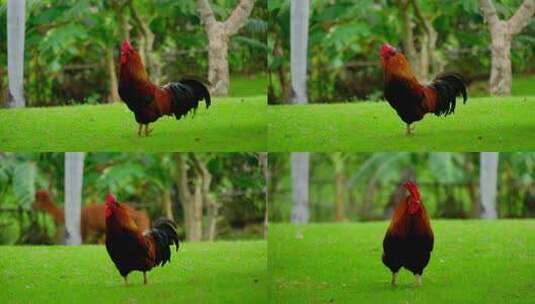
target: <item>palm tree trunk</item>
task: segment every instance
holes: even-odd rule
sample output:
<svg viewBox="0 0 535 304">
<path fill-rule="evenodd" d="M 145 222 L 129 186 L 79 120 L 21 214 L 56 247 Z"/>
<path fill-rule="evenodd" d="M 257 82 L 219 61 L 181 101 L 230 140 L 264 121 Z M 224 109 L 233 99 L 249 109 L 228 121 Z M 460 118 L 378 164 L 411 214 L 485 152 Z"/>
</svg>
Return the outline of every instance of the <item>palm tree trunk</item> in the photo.
<svg viewBox="0 0 535 304">
<path fill-rule="evenodd" d="M 481 152 L 480 167 L 480 182 L 481 200 L 483 208 L 483 212 L 481 214 L 481 218 L 488 219 L 496 219 L 497 217 L 496 199 L 497 187 L 498 156 L 498 152 Z"/>
<path fill-rule="evenodd" d="M 65 210 L 65 225 L 66 233 L 65 231 L 66 238 L 65 243 L 68 245 L 77 245 L 81 244 L 80 222 L 81 216 L 81 203 L 83 179 L 84 157 L 84 153 L 80 152 L 67 152 L 65 155 L 65 202 L 64 206 Z"/>
<path fill-rule="evenodd" d="M 8 102 L 9 107 L 25 107 L 24 91 L 23 87 L 24 69 L 24 52 L 25 30 L 25 0 L 9 0 L 8 3 L 7 23 L 8 61 L 8 85 L 9 87 Z"/>
<path fill-rule="evenodd" d="M 309 0 L 301 0 L 299 1 L 291 1 L 291 23 L 290 27 L 291 61 L 291 78 L 292 88 L 290 94 L 290 102 L 298 104 L 304 104 L 308 103 L 307 86 L 307 63 L 308 37 L 309 15 Z"/>
<path fill-rule="evenodd" d="M 309 217 L 309 153 L 306 152 L 298 153 L 291 153 L 291 161 L 293 200 L 293 205 L 291 221 L 294 223 L 308 223 Z"/>
</svg>

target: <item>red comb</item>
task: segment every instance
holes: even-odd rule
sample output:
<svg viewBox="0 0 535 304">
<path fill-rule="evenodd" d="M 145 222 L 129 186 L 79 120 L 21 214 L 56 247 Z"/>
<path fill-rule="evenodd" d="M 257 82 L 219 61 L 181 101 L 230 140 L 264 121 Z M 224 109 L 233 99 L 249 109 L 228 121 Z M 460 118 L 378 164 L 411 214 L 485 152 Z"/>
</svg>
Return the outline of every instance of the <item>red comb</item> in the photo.
<svg viewBox="0 0 535 304">
<path fill-rule="evenodd" d="M 420 193 L 418 187 L 415 183 L 411 181 L 407 181 L 404 185 L 405 188 L 410 192 L 412 197 L 417 201 L 420 201 L 421 198 Z"/>
<path fill-rule="evenodd" d="M 393 52 L 397 51 L 396 50 L 394 47 L 387 43 L 385 43 L 381 45 L 380 50 L 380 55 L 381 57 L 385 57 L 388 53 Z"/>
<path fill-rule="evenodd" d="M 110 193 L 108 195 L 107 193 L 106 199 L 106 203 L 109 204 L 115 203 L 116 201 L 115 197 Z"/>
</svg>

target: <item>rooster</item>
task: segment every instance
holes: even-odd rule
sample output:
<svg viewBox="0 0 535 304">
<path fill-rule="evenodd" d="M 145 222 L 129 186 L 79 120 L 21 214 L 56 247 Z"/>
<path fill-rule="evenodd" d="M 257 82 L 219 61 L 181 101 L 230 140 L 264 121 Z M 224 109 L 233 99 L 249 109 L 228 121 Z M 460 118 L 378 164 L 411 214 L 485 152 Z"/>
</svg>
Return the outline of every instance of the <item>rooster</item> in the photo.
<svg viewBox="0 0 535 304">
<path fill-rule="evenodd" d="M 147 284 L 147 279 L 146 272 L 159 265 L 164 266 L 171 258 L 171 252 L 170 247 L 174 244 L 178 252 L 179 242 L 175 222 L 167 219 L 158 219 L 151 230 L 143 232 L 137 227 L 124 205 L 117 202 L 113 195 L 109 194 L 106 198 L 105 212 L 106 224 L 106 248 L 109 255 L 121 275 L 124 279 L 126 285 L 128 285 L 127 276 L 131 271 L 139 271 L 143 272 L 144 284 Z"/>
<path fill-rule="evenodd" d="M 412 272 L 415 276 L 417 286 L 421 286 L 421 276 L 430 259 L 431 252 L 433 248 L 434 240 L 433 232 L 430 225 L 430 221 L 425 208 L 422 203 L 420 193 L 416 184 L 412 182 L 405 182 L 404 187 L 409 191 L 409 195 L 401 201 L 394 212 L 390 225 L 383 241 L 383 249 L 382 262 L 392 271 L 392 285 L 395 286 L 397 274 L 401 266 Z"/>
<path fill-rule="evenodd" d="M 118 92 L 121 98 L 135 115 L 135 119 L 139 125 L 138 131 L 138 135 L 142 136 L 143 126 L 145 136 L 150 135 L 149 125 L 163 115 L 173 115 L 178 119 L 190 112 L 196 110 L 200 101 L 204 99 L 207 108 L 209 108 L 211 101 L 209 91 L 203 83 L 194 79 L 183 79 L 177 82 L 170 83 L 162 87 L 152 84 L 149 80 L 148 75 L 139 54 L 131 45 L 128 41 L 124 41 L 121 46 L 120 63 L 120 76 Z"/>
<path fill-rule="evenodd" d="M 433 113 L 438 116 L 453 114 L 456 106 L 456 99 L 459 95 L 463 97 L 463 103 L 466 103 L 467 97 L 465 82 L 464 78 L 460 74 L 454 73 L 444 73 L 439 75 L 428 85 L 423 85 L 419 83 L 411 70 L 409 63 L 404 55 L 388 44 L 383 44 L 380 48 L 380 53 L 381 61 L 384 67 L 385 74 L 384 89 L 384 97 L 388 102 L 396 111 L 399 116 L 406 124 L 406 134 L 411 135 L 415 129 L 411 128 L 411 124 L 422 119 L 426 113 Z"/>
</svg>

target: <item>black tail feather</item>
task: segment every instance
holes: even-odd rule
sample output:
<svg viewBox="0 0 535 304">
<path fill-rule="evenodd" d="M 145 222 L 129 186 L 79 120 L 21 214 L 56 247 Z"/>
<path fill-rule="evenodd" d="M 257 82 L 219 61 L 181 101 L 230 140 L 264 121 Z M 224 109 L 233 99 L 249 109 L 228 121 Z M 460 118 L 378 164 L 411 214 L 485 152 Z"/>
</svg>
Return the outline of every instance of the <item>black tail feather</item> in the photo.
<svg viewBox="0 0 535 304">
<path fill-rule="evenodd" d="M 430 85 L 437 93 L 437 97 L 438 101 L 435 109 L 434 114 L 438 116 L 444 115 L 445 116 L 454 113 L 455 108 L 456 104 L 456 99 L 459 95 L 463 97 L 463 103 L 466 103 L 467 97 L 466 87 L 464 78 L 460 74 L 456 73 L 444 73 L 437 76 Z"/>
<path fill-rule="evenodd" d="M 177 252 L 179 248 L 179 240 L 178 235 L 176 229 L 176 224 L 172 221 L 168 219 L 164 218 L 159 218 L 154 224 L 152 228 L 149 233 L 154 239 L 157 245 L 156 256 L 156 265 L 165 265 L 171 258 L 171 254 L 170 247 L 174 244 L 176 247 Z"/>
<path fill-rule="evenodd" d="M 164 87 L 171 91 L 174 97 L 173 112 L 177 120 L 191 111 L 195 112 L 200 101 L 204 99 L 206 104 L 206 108 L 209 108 L 211 101 L 210 93 L 205 85 L 200 81 L 195 79 L 191 79 L 181 79 L 180 81 L 168 84 Z"/>
</svg>

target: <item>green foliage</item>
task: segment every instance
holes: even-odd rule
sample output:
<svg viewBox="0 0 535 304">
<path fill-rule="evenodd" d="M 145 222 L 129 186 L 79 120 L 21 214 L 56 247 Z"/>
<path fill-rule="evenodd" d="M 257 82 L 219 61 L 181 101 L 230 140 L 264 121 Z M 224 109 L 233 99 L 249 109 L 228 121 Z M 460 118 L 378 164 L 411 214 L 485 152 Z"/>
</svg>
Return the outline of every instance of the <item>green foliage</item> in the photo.
<svg viewBox="0 0 535 304">
<path fill-rule="evenodd" d="M 3 125 L 18 126 L 12 129 L 0 128 L 0 141 L 4 150 L 55 151 L 135 151 L 155 152 L 160 151 L 264 151 L 266 147 L 266 110 L 267 106 L 265 97 L 257 96 L 238 98 L 216 98 L 208 111 L 201 105 L 194 117 L 189 116 L 177 121 L 174 117 L 162 118 L 150 126 L 155 128 L 150 137 L 138 137 L 137 132 L 138 127 L 133 115 L 124 104 L 23 109 L 0 110 Z"/>
<path fill-rule="evenodd" d="M 157 267 L 148 273 L 148 285 L 143 285 L 142 273 L 134 272 L 129 275 L 129 286 L 124 286 L 124 282 L 108 256 L 104 246 L 48 246 L 0 247 L 0 275 L 5 278 L 4 287 L 0 291 L 0 302 L 5 303 L 27 302 L 82 303 L 107 302 L 122 303 L 126 302 L 145 303 L 267 303 L 267 253 L 265 241 L 240 242 L 183 243 L 178 252 L 174 252 L 170 262 L 163 267 Z"/>
<path fill-rule="evenodd" d="M 390 218 L 393 206 L 399 201 L 394 195 L 402 183 L 408 179 L 416 181 L 419 185 L 427 210 L 432 217 L 441 217 L 456 218 L 479 217 L 477 206 L 479 206 L 479 153 L 427 152 L 410 153 L 405 152 L 342 153 L 345 178 L 344 201 L 347 220 L 369 220 Z M 533 217 L 535 213 L 535 170 L 535 152 L 521 152 L 513 153 L 501 152 L 499 156 L 497 207 L 499 218 Z M 310 197 L 309 206 L 311 221 L 326 222 L 335 220 L 335 166 L 331 160 L 336 153 L 312 153 L 310 164 Z M 276 222 L 280 221 L 285 222 L 290 220 L 291 192 L 290 168 L 286 166 L 281 169 L 277 163 L 288 161 L 288 153 L 271 153 L 270 164 L 275 163 L 271 176 L 276 188 L 270 195 L 271 210 L 270 219 Z"/>
<path fill-rule="evenodd" d="M 532 232 L 535 227 L 535 220 L 468 221 L 431 220 L 435 236 L 435 245 L 430 262 L 423 274 L 423 287 L 414 287 L 415 281 L 411 273 L 404 269 L 400 270 L 397 287 L 390 286 L 391 272 L 381 263 L 382 241 L 389 223 L 383 222 L 360 224 L 324 224 L 304 225 L 276 224 L 270 225 L 268 260 L 268 270 L 270 274 L 269 290 L 272 302 L 279 303 L 465 303 L 530 303 L 535 294 L 531 286 L 534 278 L 532 270 L 535 265 L 535 236 Z M 303 239 L 295 238 L 299 230 Z M 496 278 L 500 278 L 500 284 L 496 284 Z"/>
<path fill-rule="evenodd" d="M 356 1 L 352 0 L 330 1 L 311 1 L 311 9 L 309 22 L 308 79 L 308 90 L 310 102 L 334 102 L 342 100 L 372 100 L 382 95 L 382 68 L 379 61 L 378 50 L 381 43 L 388 42 L 395 46 L 401 46 L 402 25 L 399 10 L 395 1 Z M 418 1 L 424 16 L 431 22 L 438 35 L 436 49 L 437 55 L 445 64 L 445 70 L 452 70 L 460 72 L 469 80 L 488 79 L 490 72 L 490 36 L 476 0 L 456 1 Z M 268 68 L 270 72 L 270 103 L 285 103 L 289 92 L 283 90 L 289 76 L 289 35 L 290 25 L 289 0 L 271 0 L 268 8 L 272 22 L 269 27 L 268 40 Z M 515 73 L 535 73 L 532 63 L 535 58 L 535 21 L 533 21 L 514 39 L 512 49 L 512 60 Z M 510 18 L 522 2 L 521 0 L 494 2 L 500 18 Z M 416 39 L 416 48 L 420 48 L 422 29 L 411 7 L 410 13 Z"/>
<path fill-rule="evenodd" d="M 27 15 L 25 51 L 25 95 L 29 106 L 58 105 L 77 103 L 103 102 L 108 99 L 110 75 L 108 71 L 107 58 L 112 55 L 117 68 L 120 42 L 126 34 L 122 27 L 121 18 L 125 19 L 130 28 L 130 36 L 135 46 L 142 42 L 142 31 L 132 15 L 132 11 L 126 1 L 118 0 L 109 1 L 97 0 L 64 0 L 58 1 L 46 0 L 44 1 L 27 1 Z M 185 75 L 194 75 L 207 80 L 208 61 L 207 54 L 208 41 L 197 12 L 195 1 L 178 1 L 166 0 L 158 1 L 134 0 L 132 6 L 154 34 L 154 45 L 151 54 L 161 66 L 162 81 L 176 80 Z M 237 35 L 230 39 L 229 62 L 233 75 L 242 75 L 247 76 L 265 70 L 265 59 L 267 19 L 266 0 L 259 0 L 256 4 L 250 19 Z M 0 7 L 0 58 L 0 72 L 6 70 L 6 8 Z M 239 1 L 211 1 L 217 20 L 227 19 Z M 4 89 L 7 80 L 0 77 L 0 88 Z"/>
</svg>

